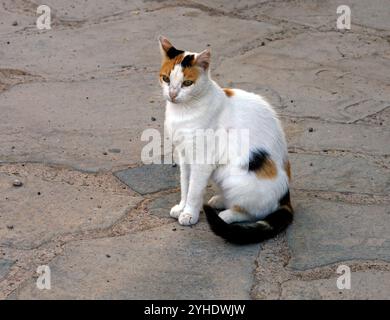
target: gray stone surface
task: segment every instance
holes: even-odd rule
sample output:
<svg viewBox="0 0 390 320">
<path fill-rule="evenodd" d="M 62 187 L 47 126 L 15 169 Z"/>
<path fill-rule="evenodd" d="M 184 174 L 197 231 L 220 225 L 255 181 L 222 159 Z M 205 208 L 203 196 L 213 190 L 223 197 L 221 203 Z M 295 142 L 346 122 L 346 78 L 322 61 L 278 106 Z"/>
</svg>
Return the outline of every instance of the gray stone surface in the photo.
<svg viewBox="0 0 390 320">
<path fill-rule="evenodd" d="M 173 193 L 165 195 L 155 199 L 149 204 L 148 208 L 148 212 L 153 215 L 155 215 L 162 218 L 172 219 L 169 215 L 170 210 L 172 207 L 180 202 L 180 193 Z"/>
<path fill-rule="evenodd" d="M 0 280 L 2 280 L 7 274 L 14 263 L 15 262 L 10 260 L 4 259 L 0 259 Z"/>
<path fill-rule="evenodd" d="M 230 245 L 213 235 L 208 229 L 203 227 L 203 223 L 191 228 L 178 228 L 174 231 L 171 224 L 139 234 L 121 237 L 78 242 L 67 245 L 65 249 L 66 255 L 57 258 L 50 263 L 53 285 L 51 290 L 45 292 L 36 289 L 35 283 L 30 283 L 17 293 L 16 298 L 21 299 L 248 299 L 252 280 L 252 271 L 254 267 L 254 260 L 258 251 L 258 245 L 247 246 L 243 247 Z"/>
<path fill-rule="evenodd" d="M 152 164 L 130 169 L 123 170 L 115 172 L 115 176 L 119 179 L 124 183 L 137 192 L 141 194 L 146 194 L 155 192 L 167 189 L 175 188 L 179 186 L 179 171 L 178 167 L 174 167 L 170 165 Z"/>
<path fill-rule="evenodd" d="M 119 68 L 119 74 L 107 79 L 89 79 L 89 81 L 63 82 L 37 82 L 14 87 L 9 91 L 3 92 L 0 96 L 2 102 L 3 118 L 0 127 L 2 161 L 14 162 L 19 161 L 30 161 L 63 164 L 90 171 L 95 171 L 140 162 L 140 157 L 143 144 L 140 140 L 143 130 L 147 128 L 153 128 L 161 130 L 163 120 L 162 109 L 156 93 L 129 94 L 129 87 L 136 93 L 142 93 L 145 86 L 155 87 L 156 83 L 155 75 L 149 73 L 142 76 L 143 81 L 139 81 L 139 76 L 129 67 Z M 110 149 L 121 149 L 120 153 L 109 152 Z M 155 116 L 159 121 L 152 122 L 150 116 Z"/>
<path fill-rule="evenodd" d="M 347 260 L 381 260 L 390 262 L 390 210 L 388 205 L 355 205 L 315 199 L 297 199 L 295 207 L 296 212 L 294 222 L 288 230 L 287 236 L 289 247 L 291 251 L 291 259 L 289 263 L 290 268 L 298 270 L 304 270 Z"/>
<path fill-rule="evenodd" d="M 132 298 L 199 298 L 308 299 L 364 299 L 388 297 L 389 253 L 390 101 L 390 25 L 388 0 L 342 1 L 352 9 L 352 29 L 343 33 L 336 29 L 338 0 L 267 1 L 147 0 L 45 1 L 52 9 L 52 30 L 39 32 L 35 26 L 37 1 L 1 0 L 0 12 L 0 298 Z M 153 128 L 162 132 L 164 109 L 157 78 L 160 62 L 157 38 L 160 33 L 166 35 L 179 48 L 198 51 L 210 46 L 212 53 L 211 71 L 214 79 L 223 87 L 236 87 L 262 94 L 274 105 L 281 118 L 289 145 L 293 177 L 291 192 L 297 218 L 286 234 L 257 246 L 239 248 L 227 245 L 211 234 L 202 214 L 198 225 L 191 229 L 179 226 L 169 215 L 170 207 L 178 202 L 178 170 L 167 166 L 144 166 L 141 160 L 141 151 L 145 143 L 140 138 L 144 129 Z M 54 269 L 53 291 L 37 292 L 34 285 L 37 265 L 50 264 Z M 335 288 L 335 268 L 341 263 L 351 265 L 353 272 L 352 290 L 340 293 Z M 18 188 L 11 186 L 14 179 L 22 180 L 23 186 Z M 215 193 L 209 188 L 205 200 Z"/>
<path fill-rule="evenodd" d="M 135 206 L 141 199 L 133 193 L 123 189 L 122 185 L 111 175 L 89 175 L 70 170 L 45 167 L 40 165 L 27 165 L 23 167 L 12 165 L 2 165 L 0 169 L 0 246 L 29 249 L 36 247 L 56 237 L 65 234 L 90 230 L 107 228 L 125 215 L 129 209 Z M 11 184 L 16 178 L 23 182 L 23 187 L 15 187 Z"/>
<path fill-rule="evenodd" d="M 348 154 L 342 156 L 329 154 L 314 155 L 308 154 L 290 154 L 290 158 L 293 174 L 293 184 L 294 188 L 309 190 L 360 193 L 364 194 L 367 193 L 386 196 L 390 193 L 390 177 L 388 170 L 376 163 L 371 159 L 363 158 Z"/>
<path fill-rule="evenodd" d="M 390 300 L 390 272 L 370 271 L 372 272 L 351 272 L 351 289 L 345 289 L 339 290 L 337 287 L 337 277 L 333 277 L 329 279 L 324 279 L 308 281 L 291 280 L 283 283 L 281 297 L 282 299 L 297 300 L 310 300 L 314 299 L 319 300 L 365 300 L 369 299 L 378 300 Z"/>
</svg>

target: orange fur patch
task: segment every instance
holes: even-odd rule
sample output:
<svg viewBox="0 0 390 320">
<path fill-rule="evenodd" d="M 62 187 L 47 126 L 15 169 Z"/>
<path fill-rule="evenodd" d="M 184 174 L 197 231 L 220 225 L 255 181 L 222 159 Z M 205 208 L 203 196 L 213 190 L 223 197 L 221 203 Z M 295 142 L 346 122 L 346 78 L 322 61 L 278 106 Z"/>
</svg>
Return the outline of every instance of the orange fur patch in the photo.
<svg viewBox="0 0 390 320">
<path fill-rule="evenodd" d="M 173 59 L 169 59 L 167 58 L 163 60 L 162 65 L 160 71 L 160 78 L 164 75 L 169 76 L 176 64 L 180 64 L 182 61 L 184 57 L 184 54 L 180 54 Z"/>
<path fill-rule="evenodd" d="M 291 180 L 291 166 L 289 161 L 287 160 L 284 165 L 284 168 L 287 174 L 289 181 Z"/>
<path fill-rule="evenodd" d="M 193 66 L 192 67 L 188 67 L 183 69 L 183 72 L 185 80 L 187 80 L 196 81 L 199 75 L 199 69 L 197 67 Z"/>
<path fill-rule="evenodd" d="M 228 88 L 225 88 L 223 89 L 227 97 L 232 97 L 234 95 L 234 91 L 233 90 Z"/>
<path fill-rule="evenodd" d="M 165 75 L 169 77 L 170 73 L 174 69 L 175 65 L 179 64 L 183 61 L 184 57 L 184 54 L 180 54 L 173 59 L 164 59 L 160 70 L 160 81 L 163 75 Z M 187 67 L 183 69 L 184 79 L 186 80 L 190 80 L 195 82 L 198 79 L 199 75 L 199 71 L 198 67 L 194 66 L 190 67 Z"/>
<path fill-rule="evenodd" d="M 235 205 L 232 207 L 232 211 L 238 212 L 241 213 L 247 213 L 247 211 L 241 207 L 237 205 Z"/>
<path fill-rule="evenodd" d="M 267 157 L 260 169 L 256 170 L 255 173 L 258 178 L 268 179 L 272 179 L 276 178 L 277 174 L 277 169 L 276 165 L 274 161 L 268 158 Z"/>
</svg>

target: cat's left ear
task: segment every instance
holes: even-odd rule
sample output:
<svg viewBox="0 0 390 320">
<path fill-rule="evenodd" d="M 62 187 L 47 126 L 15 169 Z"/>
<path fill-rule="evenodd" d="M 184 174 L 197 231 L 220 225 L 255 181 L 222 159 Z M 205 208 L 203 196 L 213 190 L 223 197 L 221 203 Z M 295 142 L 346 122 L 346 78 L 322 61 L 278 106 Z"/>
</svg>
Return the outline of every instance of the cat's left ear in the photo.
<svg viewBox="0 0 390 320">
<path fill-rule="evenodd" d="M 209 67 L 211 58 L 211 54 L 210 49 L 206 49 L 197 55 L 195 62 L 195 64 L 196 64 L 205 70 L 207 70 Z"/>
</svg>

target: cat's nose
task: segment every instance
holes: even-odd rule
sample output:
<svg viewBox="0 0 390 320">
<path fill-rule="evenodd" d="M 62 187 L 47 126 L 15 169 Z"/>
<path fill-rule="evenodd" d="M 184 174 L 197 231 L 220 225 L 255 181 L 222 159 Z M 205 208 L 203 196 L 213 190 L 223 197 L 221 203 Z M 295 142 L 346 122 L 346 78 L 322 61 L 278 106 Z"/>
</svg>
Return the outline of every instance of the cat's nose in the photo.
<svg viewBox="0 0 390 320">
<path fill-rule="evenodd" d="M 173 100 L 177 97 L 178 93 L 176 90 L 170 90 L 169 93 L 169 97 Z"/>
</svg>

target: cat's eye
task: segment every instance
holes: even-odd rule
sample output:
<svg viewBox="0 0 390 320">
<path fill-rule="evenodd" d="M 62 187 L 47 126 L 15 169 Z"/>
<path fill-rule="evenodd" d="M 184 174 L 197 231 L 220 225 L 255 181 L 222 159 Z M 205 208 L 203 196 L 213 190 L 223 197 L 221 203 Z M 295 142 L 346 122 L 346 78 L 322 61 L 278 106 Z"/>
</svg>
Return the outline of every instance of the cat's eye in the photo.
<svg viewBox="0 0 390 320">
<path fill-rule="evenodd" d="M 194 82 L 190 80 L 186 80 L 181 84 L 186 87 L 191 86 Z"/>
<path fill-rule="evenodd" d="M 170 83 L 170 78 L 168 76 L 164 75 L 163 74 L 162 78 L 164 82 L 169 83 Z"/>
</svg>

